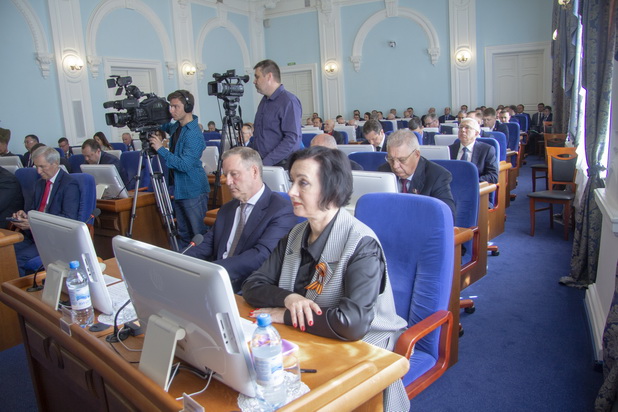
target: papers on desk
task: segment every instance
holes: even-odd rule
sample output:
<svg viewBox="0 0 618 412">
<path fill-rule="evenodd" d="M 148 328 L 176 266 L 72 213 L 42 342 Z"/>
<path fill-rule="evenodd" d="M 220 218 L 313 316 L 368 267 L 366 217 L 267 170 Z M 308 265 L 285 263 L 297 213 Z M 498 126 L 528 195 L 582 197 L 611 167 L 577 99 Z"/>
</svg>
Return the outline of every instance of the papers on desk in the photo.
<svg viewBox="0 0 618 412">
<path fill-rule="evenodd" d="M 112 315 L 99 314 L 98 321 L 105 324 L 112 325 L 114 324 L 114 319 L 118 310 L 130 299 L 128 291 L 124 281 L 118 282 L 118 279 L 104 274 L 106 284 L 109 284 L 107 278 L 112 279 L 112 282 L 117 282 L 111 285 L 107 287 L 108 292 L 112 301 L 114 311 Z M 118 317 L 117 324 L 120 325 L 137 319 L 137 315 L 132 303 L 130 303 L 125 307 L 123 308 Z"/>
</svg>

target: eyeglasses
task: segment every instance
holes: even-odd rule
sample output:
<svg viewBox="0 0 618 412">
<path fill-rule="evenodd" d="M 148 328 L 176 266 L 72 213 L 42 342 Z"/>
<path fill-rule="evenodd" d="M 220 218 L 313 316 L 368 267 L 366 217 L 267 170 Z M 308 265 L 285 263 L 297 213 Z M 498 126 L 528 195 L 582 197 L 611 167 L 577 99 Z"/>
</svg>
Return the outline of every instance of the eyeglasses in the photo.
<svg viewBox="0 0 618 412">
<path fill-rule="evenodd" d="M 395 162 L 399 162 L 400 164 L 404 164 L 417 150 L 418 149 L 414 149 L 409 155 L 405 157 L 394 158 L 387 155 L 386 157 L 385 155 L 385 160 L 390 164 L 394 164 Z"/>
</svg>

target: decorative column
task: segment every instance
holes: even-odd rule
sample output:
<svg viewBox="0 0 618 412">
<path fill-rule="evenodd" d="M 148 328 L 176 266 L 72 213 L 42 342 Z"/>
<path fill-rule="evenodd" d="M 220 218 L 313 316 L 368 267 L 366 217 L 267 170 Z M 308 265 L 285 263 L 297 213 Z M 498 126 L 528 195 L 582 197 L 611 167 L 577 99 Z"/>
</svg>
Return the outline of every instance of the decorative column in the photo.
<svg viewBox="0 0 618 412">
<path fill-rule="evenodd" d="M 477 76 L 478 52 L 476 48 L 476 35 L 475 0 L 449 0 L 450 53 L 451 69 L 451 92 L 453 110 L 456 114 L 462 104 L 474 107 L 478 105 Z"/>
<path fill-rule="evenodd" d="M 323 110 L 324 120 L 335 117 L 335 116 L 344 112 L 343 73 L 341 69 L 342 65 L 341 56 L 343 56 L 341 43 L 340 20 L 340 6 L 332 0 L 320 0 L 318 4 L 318 17 L 322 82 Z"/>
<path fill-rule="evenodd" d="M 93 113 L 86 66 L 84 62 L 85 51 L 80 9 L 78 0 L 49 0 L 49 10 L 55 60 L 58 75 L 59 89 L 61 100 L 61 110 L 65 129 L 64 132 L 70 143 L 74 145 L 80 143 L 87 138 L 94 128 Z"/>
</svg>

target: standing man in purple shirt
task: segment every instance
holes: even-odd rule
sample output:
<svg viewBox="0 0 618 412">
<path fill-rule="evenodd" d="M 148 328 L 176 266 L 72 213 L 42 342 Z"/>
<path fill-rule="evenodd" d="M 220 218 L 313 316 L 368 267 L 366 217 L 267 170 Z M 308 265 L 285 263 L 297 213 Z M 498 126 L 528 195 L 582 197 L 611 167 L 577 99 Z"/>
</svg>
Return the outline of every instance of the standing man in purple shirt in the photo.
<svg viewBox="0 0 618 412">
<path fill-rule="evenodd" d="M 253 142 L 252 146 L 261 156 L 264 166 L 286 166 L 288 157 L 301 147 L 301 126 L 302 108 L 299 99 L 291 93 L 286 91 L 280 80 L 280 70 L 277 64 L 271 60 L 263 60 L 254 66 L 254 84 L 258 92 L 264 96 L 260 102 L 255 116 Z"/>
</svg>

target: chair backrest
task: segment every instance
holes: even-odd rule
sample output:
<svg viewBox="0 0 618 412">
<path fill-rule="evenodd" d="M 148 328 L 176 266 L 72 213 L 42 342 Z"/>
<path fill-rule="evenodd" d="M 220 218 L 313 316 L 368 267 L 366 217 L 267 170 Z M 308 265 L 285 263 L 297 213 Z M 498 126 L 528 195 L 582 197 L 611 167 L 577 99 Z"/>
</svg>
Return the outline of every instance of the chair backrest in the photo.
<svg viewBox="0 0 618 412">
<path fill-rule="evenodd" d="M 288 192 L 290 185 L 289 176 L 287 172 L 281 167 L 277 166 L 263 166 L 263 180 L 266 185 L 273 191 L 284 192 Z"/>
<path fill-rule="evenodd" d="M 354 126 L 350 126 L 337 124 L 338 125 L 335 125 L 334 129 L 341 132 L 344 131 L 347 133 L 348 138 L 348 142 L 355 141 L 356 141 L 356 130 Z"/>
<path fill-rule="evenodd" d="M 358 152 L 374 152 L 376 148 L 372 145 L 368 144 L 348 144 L 346 145 L 337 145 L 337 148 L 341 151 L 348 155 L 351 153 Z"/>
<path fill-rule="evenodd" d="M 111 142 L 110 145 L 112 146 L 114 150 L 119 150 L 122 152 L 128 151 L 127 150 L 127 145 L 122 142 Z"/>
<path fill-rule="evenodd" d="M 5 167 L 10 165 L 15 166 L 19 168 L 23 167 L 22 157 L 16 155 L 14 156 L 0 156 L 0 166 L 1 166 Z"/>
<path fill-rule="evenodd" d="M 520 128 L 520 124 L 512 122 L 507 122 L 509 123 L 504 123 L 509 131 L 509 138 L 507 144 L 508 149 L 518 151 L 519 146 Z"/>
<path fill-rule="evenodd" d="M 219 150 L 218 146 L 206 146 L 202 154 L 201 158 L 202 164 L 206 173 L 208 174 L 216 171 L 218 166 L 219 154 Z"/>
<path fill-rule="evenodd" d="M 221 139 L 221 133 L 219 132 L 203 132 L 203 134 L 205 141 L 216 139 Z"/>
<path fill-rule="evenodd" d="M 569 186 L 574 193 L 576 191 L 575 180 L 577 169 L 577 156 L 575 147 L 548 147 L 546 148 L 548 159 L 548 186 L 551 190 L 554 185 L 565 185 Z"/>
<path fill-rule="evenodd" d="M 129 180 L 133 179 L 137 174 L 140 157 L 142 155 L 141 151 L 124 151 L 121 156 L 120 161 L 123 168 L 126 172 Z M 144 156 L 142 161 L 140 181 L 139 188 L 149 187 L 151 178 L 149 169 L 147 166 L 148 158 Z M 134 179 L 126 190 L 134 189 Z"/>
<path fill-rule="evenodd" d="M 58 147 L 54 147 L 54 148 L 59 154 L 61 158 L 64 158 L 65 157 L 65 153 L 63 149 Z"/>
<path fill-rule="evenodd" d="M 497 156 L 499 159 L 499 161 L 505 161 L 506 159 L 507 143 L 505 134 L 501 132 L 491 131 L 489 133 L 494 140 L 498 142 L 498 148 L 496 152 Z"/>
<path fill-rule="evenodd" d="M 395 120 L 380 120 L 380 122 L 385 133 L 390 131 L 391 132 L 397 129 L 397 125 Z"/>
<path fill-rule="evenodd" d="M 425 158 L 431 160 L 439 160 L 437 159 L 446 160 L 450 160 L 450 152 L 448 146 L 421 146 L 420 151 L 421 155 Z"/>
<path fill-rule="evenodd" d="M 21 187 L 24 200 L 24 206 L 27 210 L 31 207 L 33 200 L 35 185 L 36 182 L 40 177 L 35 168 L 29 167 L 31 168 L 20 168 L 15 171 L 15 175 L 19 182 Z"/>
<path fill-rule="evenodd" d="M 385 157 L 387 152 L 366 151 L 368 152 L 354 152 L 349 154 L 348 157 L 361 165 L 365 171 L 377 171 L 379 166 L 386 163 Z"/>
<path fill-rule="evenodd" d="M 305 147 L 310 147 L 311 140 L 319 133 L 315 133 L 311 132 L 313 133 L 302 133 L 302 142 Z"/>
<path fill-rule="evenodd" d="M 14 176 L 17 169 L 22 168 L 21 166 L 13 165 L 2 165 L 1 167 L 7 170 L 13 174 Z"/>
<path fill-rule="evenodd" d="M 341 134 L 343 138 L 344 144 L 348 144 L 349 140 L 348 132 L 344 130 L 338 130 Z"/>
<path fill-rule="evenodd" d="M 473 228 L 478 226 L 479 204 L 480 204 L 479 193 L 479 182 L 478 169 L 473 163 L 459 160 L 435 160 L 434 162 L 442 166 L 451 172 L 452 178 L 450 185 L 451 191 L 456 207 L 455 226 L 466 228 Z M 465 243 L 465 253 L 462 257 L 462 264 L 466 264 L 471 260 L 473 251 L 472 240 Z"/>
<path fill-rule="evenodd" d="M 408 128 L 409 120 L 405 120 L 399 119 L 401 120 L 397 120 L 397 128 L 400 129 L 404 129 Z"/>
<path fill-rule="evenodd" d="M 530 125 L 528 117 L 524 115 L 520 114 L 517 114 L 511 117 L 511 121 L 514 121 L 518 123 L 521 131 L 526 132 L 528 131 Z"/>
<path fill-rule="evenodd" d="M 424 142 L 424 133 L 416 132 L 418 131 L 413 131 L 413 133 L 417 138 L 417 142 L 418 140 L 419 145 L 423 145 L 427 143 Z"/>
<path fill-rule="evenodd" d="M 106 150 L 107 153 L 114 156 L 119 159 L 120 159 L 122 152 L 121 150 Z"/>
<path fill-rule="evenodd" d="M 96 206 L 96 184 L 93 176 L 85 173 L 74 173 L 70 175 L 78 182 L 80 192 L 80 196 L 78 214 L 78 220 L 86 223 L 89 219 Z"/>
<path fill-rule="evenodd" d="M 489 144 L 493 147 L 497 155 L 496 156 L 495 167 L 498 172 L 500 169 L 500 155 L 499 157 L 500 150 L 500 146 L 499 141 L 492 137 L 477 137 L 477 141 Z M 496 204 L 496 192 L 491 192 L 489 195 L 489 199 L 490 207 Z M 500 133 L 504 140 L 505 140 L 503 133 Z M 477 179 L 478 177 L 478 170 L 477 172 Z M 506 159 L 506 152 L 505 157 Z"/>
<path fill-rule="evenodd" d="M 451 212 L 444 202 L 428 196 L 419 196 L 395 193 L 373 193 L 361 197 L 356 205 L 355 216 L 373 230 L 379 239 L 386 257 L 388 272 L 394 296 L 397 314 L 407 320 L 409 327 L 439 310 L 448 310 L 449 297 L 451 292 L 454 261 L 454 247 L 453 220 Z M 438 360 L 439 329 L 429 334 L 417 343 L 417 348 L 430 354 Z M 388 204 L 388 212 L 384 211 Z"/>
<path fill-rule="evenodd" d="M 75 155 L 81 155 L 82 151 L 82 147 L 79 145 L 75 146 L 71 146 L 71 150 L 74 156 Z"/>
<path fill-rule="evenodd" d="M 457 126 L 454 124 L 440 124 L 439 130 L 441 134 L 447 134 L 445 135 L 452 134 L 452 132 L 453 128 Z"/>
<path fill-rule="evenodd" d="M 567 135 L 562 133 L 560 134 L 545 133 L 544 135 L 545 147 L 563 147 L 565 146 L 566 138 Z"/>
<path fill-rule="evenodd" d="M 352 170 L 353 182 L 353 192 L 350 201 L 350 205 L 355 206 L 359 198 L 368 193 L 378 193 L 382 192 L 391 193 L 398 193 L 397 177 L 392 173 L 382 172 L 362 171 Z"/>
<path fill-rule="evenodd" d="M 80 154 L 75 154 L 68 158 L 68 160 L 70 165 L 73 172 L 77 172 L 81 171 L 80 166 L 85 163 L 85 159 L 84 155 Z"/>
<path fill-rule="evenodd" d="M 436 134 L 434 137 L 435 145 L 444 146 L 448 146 L 455 142 L 458 138 L 458 136 L 454 134 Z"/>
</svg>

